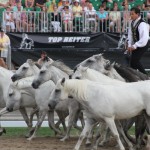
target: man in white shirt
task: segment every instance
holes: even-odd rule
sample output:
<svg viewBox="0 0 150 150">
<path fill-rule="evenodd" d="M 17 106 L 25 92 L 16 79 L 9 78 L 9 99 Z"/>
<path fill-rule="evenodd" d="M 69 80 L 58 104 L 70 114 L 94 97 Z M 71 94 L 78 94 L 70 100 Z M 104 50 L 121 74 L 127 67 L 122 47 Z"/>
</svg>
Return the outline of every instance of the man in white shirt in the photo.
<svg viewBox="0 0 150 150">
<path fill-rule="evenodd" d="M 143 55 L 147 50 L 148 49 L 149 31 L 149 25 L 141 18 L 140 13 L 140 9 L 138 8 L 132 8 L 131 11 L 130 16 L 131 14 L 131 21 L 132 19 L 128 33 L 128 46 L 127 50 L 132 53 L 130 60 L 130 66 L 135 69 L 137 69 L 141 72 L 145 74 L 146 74 L 146 72 L 143 67 L 141 63 L 140 64 L 140 60 Z"/>
</svg>

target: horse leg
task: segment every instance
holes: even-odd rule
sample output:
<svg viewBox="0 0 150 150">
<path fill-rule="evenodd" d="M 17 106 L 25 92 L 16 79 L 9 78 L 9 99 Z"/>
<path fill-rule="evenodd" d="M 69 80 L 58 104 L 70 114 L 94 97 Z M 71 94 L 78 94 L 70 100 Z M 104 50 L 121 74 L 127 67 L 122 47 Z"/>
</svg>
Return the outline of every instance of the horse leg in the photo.
<svg viewBox="0 0 150 150">
<path fill-rule="evenodd" d="M 106 142 L 107 143 L 109 140 L 109 138 L 111 133 L 109 128 L 107 127 L 109 126 L 104 125 L 106 126 L 102 126 L 103 128 L 102 130 L 101 128 L 101 133 L 102 131 L 104 132 L 100 134 L 103 135 L 103 139 L 102 140 L 99 144 L 99 146 L 104 146 Z"/>
<path fill-rule="evenodd" d="M 124 132 L 126 136 L 130 141 L 131 142 L 135 144 L 136 144 L 135 139 L 131 137 L 128 133 L 128 131 L 132 126 L 135 121 L 135 117 L 134 117 L 132 118 L 131 118 L 127 120 L 122 120 L 120 121 L 123 127 Z"/>
<path fill-rule="evenodd" d="M 22 108 L 19 108 L 19 110 L 23 117 L 28 127 L 31 128 L 32 126 L 31 122 L 29 121 L 29 117 L 28 116 L 25 108 L 24 107 L 20 107 Z"/>
<path fill-rule="evenodd" d="M 82 126 L 82 130 L 84 128 L 85 124 L 83 113 L 84 112 L 80 111 L 79 116 L 80 121 Z"/>
<path fill-rule="evenodd" d="M 95 126 L 94 125 L 93 128 L 90 129 L 89 134 L 87 136 L 86 142 L 86 146 L 91 145 L 91 140 L 93 136 L 94 132 L 95 131 L 93 131 L 94 127 L 97 126 L 98 125 L 98 121 L 95 125 Z M 97 137 L 98 135 L 98 134 L 95 136 Z M 97 131 L 97 133 L 98 133 L 100 132 Z"/>
<path fill-rule="evenodd" d="M 40 116 L 34 129 L 34 131 L 32 135 L 30 135 L 32 136 L 27 139 L 27 140 L 31 141 L 35 136 L 37 131 L 41 125 L 44 120 L 44 119 L 46 115 L 47 111 L 42 111 L 41 113 L 40 111 Z"/>
<path fill-rule="evenodd" d="M 34 107 L 30 113 L 30 124 L 32 124 L 34 115 L 35 113 L 37 116 L 38 111 L 39 111 L 37 107 L 35 109 Z M 39 117 L 39 116 L 38 115 L 38 117 Z"/>
<path fill-rule="evenodd" d="M 56 111 L 59 118 L 63 126 L 64 131 L 67 132 L 67 128 L 65 123 L 65 119 L 68 115 L 68 113 L 67 113 L 63 111 L 63 112 L 59 110 L 54 110 Z"/>
<path fill-rule="evenodd" d="M 1 126 L 1 119 L 0 122 L 0 137 L 4 132 L 6 135 L 6 129 Z"/>
<path fill-rule="evenodd" d="M 91 127 L 92 129 L 95 124 L 95 120 L 91 119 L 92 118 L 87 118 L 85 124 L 84 128 L 81 134 L 80 135 L 80 136 L 76 145 L 74 149 L 75 150 L 79 150 L 80 146 L 81 146 L 82 142 L 86 136 L 87 134 L 88 136 L 88 134 L 91 129 Z"/>
<path fill-rule="evenodd" d="M 136 117 L 135 125 L 135 129 L 136 143 L 136 149 L 141 149 L 141 146 L 143 137 L 146 127 L 146 121 L 142 114 Z"/>
<path fill-rule="evenodd" d="M 117 141 L 120 148 L 120 150 L 125 150 L 125 149 L 120 139 L 119 134 L 118 132 L 113 118 L 104 118 L 108 126 L 116 139 L 116 141 Z"/>
<path fill-rule="evenodd" d="M 49 111 L 48 114 L 48 121 L 50 128 L 52 128 L 56 133 L 61 134 L 61 131 L 56 128 L 54 122 L 54 111 Z"/>
<path fill-rule="evenodd" d="M 118 131 L 122 137 L 124 141 L 125 141 L 129 148 L 129 150 L 133 150 L 133 145 L 132 144 L 125 135 L 124 131 L 121 124 L 119 120 L 116 120 L 116 123 L 115 121 Z"/>
<path fill-rule="evenodd" d="M 106 130 L 106 123 L 104 122 L 100 122 L 99 127 L 97 132 L 96 137 L 95 145 L 93 146 L 93 150 L 97 150 L 98 148 L 99 143 L 101 138 L 101 134 L 102 136 L 103 132 L 106 132 L 105 128 Z"/>
<path fill-rule="evenodd" d="M 69 115 L 68 124 L 67 131 L 65 137 L 60 140 L 60 141 L 64 141 L 69 138 L 70 134 L 71 126 L 72 128 L 74 121 L 75 123 L 75 119 L 78 120 L 75 118 L 79 118 L 75 116 L 78 116 L 78 107 L 77 109 L 72 107 L 70 107 L 69 110 Z M 74 127 L 77 128 L 76 124 Z"/>
</svg>

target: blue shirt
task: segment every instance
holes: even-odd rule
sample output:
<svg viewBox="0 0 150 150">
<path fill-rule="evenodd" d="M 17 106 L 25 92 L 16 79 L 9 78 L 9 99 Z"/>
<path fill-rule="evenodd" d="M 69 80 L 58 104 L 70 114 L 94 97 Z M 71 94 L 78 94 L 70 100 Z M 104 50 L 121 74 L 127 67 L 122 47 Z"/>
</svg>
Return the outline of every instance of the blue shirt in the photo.
<svg viewBox="0 0 150 150">
<path fill-rule="evenodd" d="M 101 14 L 99 10 L 97 13 L 98 18 L 101 19 L 106 19 L 108 15 L 108 12 L 105 11 L 102 13 Z"/>
</svg>

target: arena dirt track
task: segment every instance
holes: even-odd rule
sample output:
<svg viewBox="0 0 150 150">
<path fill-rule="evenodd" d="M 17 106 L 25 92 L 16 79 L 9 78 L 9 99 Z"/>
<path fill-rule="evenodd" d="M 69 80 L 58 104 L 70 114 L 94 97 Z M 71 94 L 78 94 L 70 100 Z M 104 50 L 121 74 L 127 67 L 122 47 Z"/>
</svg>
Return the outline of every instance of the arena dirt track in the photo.
<svg viewBox="0 0 150 150">
<path fill-rule="evenodd" d="M 73 150 L 74 147 L 76 142 L 77 142 L 78 138 L 74 137 L 73 137 L 69 140 L 65 142 L 60 142 L 58 138 L 54 137 L 38 137 L 34 139 L 30 142 L 28 141 L 23 137 L 12 138 L 4 137 L 0 137 L 0 150 Z M 112 147 L 114 144 L 114 142 L 110 143 L 109 142 L 109 147 L 99 148 L 99 150 L 118 150 L 118 148 Z M 80 150 L 90 150 L 90 147 L 85 147 L 85 146 L 83 143 L 82 146 Z"/>
</svg>

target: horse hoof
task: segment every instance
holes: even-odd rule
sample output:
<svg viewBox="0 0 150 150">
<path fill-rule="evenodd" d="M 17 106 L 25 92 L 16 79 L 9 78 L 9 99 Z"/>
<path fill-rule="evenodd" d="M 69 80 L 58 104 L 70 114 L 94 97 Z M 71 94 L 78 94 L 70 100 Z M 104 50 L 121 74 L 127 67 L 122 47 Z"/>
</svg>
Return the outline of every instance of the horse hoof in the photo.
<svg viewBox="0 0 150 150">
<path fill-rule="evenodd" d="M 65 137 L 59 140 L 61 141 L 62 142 L 63 142 L 69 139 L 69 137 Z"/>
<path fill-rule="evenodd" d="M 89 142 L 88 140 L 85 144 L 86 146 L 90 146 L 91 144 L 90 140 Z"/>
<path fill-rule="evenodd" d="M 4 132 L 6 135 L 6 131 L 5 128 L 0 128 L 0 137 Z"/>
<path fill-rule="evenodd" d="M 29 141 L 33 140 L 32 139 L 31 137 L 26 139 Z"/>
<path fill-rule="evenodd" d="M 31 134 L 29 133 L 28 132 L 25 136 L 25 138 L 27 138 L 31 137 Z"/>
</svg>

